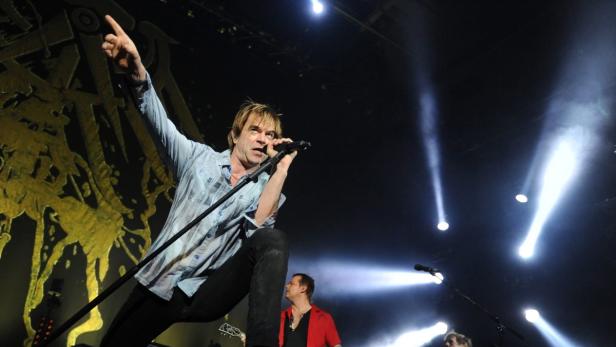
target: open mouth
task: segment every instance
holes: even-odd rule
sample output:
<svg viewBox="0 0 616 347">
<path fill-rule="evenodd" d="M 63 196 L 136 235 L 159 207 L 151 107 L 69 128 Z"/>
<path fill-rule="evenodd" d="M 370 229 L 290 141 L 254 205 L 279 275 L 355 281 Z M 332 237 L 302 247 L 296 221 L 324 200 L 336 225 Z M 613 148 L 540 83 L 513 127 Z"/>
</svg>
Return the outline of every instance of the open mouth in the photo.
<svg viewBox="0 0 616 347">
<path fill-rule="evenodd" d="M 263 148 L 253 148 L 253 151 L 259 155 L 260 155 L 260 156 L 265 154 L 265 149 Z"/>
</svg>

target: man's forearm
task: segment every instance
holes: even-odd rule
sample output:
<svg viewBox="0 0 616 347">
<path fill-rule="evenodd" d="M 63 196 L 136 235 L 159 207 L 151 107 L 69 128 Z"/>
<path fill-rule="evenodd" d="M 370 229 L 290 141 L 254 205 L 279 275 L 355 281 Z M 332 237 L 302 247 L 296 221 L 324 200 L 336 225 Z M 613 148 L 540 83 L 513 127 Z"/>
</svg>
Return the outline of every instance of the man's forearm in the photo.
<svg viewBox="0 0 616 347">
<path fill-rule="evenodd" d="M 287 176 L 287 171 L 278 169 L 270 178 L 263 191 L 260 197 L 259 203 L 255 215 L 255 221 L 258 226 L 260 226 L 272 215 L 277 211 L 282 189 Z"/>
<path fill-rule="evenodd" d="M 135 62 L 135 65 L 128 77 L 133 83 L 138 82 L 145 81 L 146 79 L 146 69 L 144 65 L 142 63 L 140 59 L 139 60 Z"/>
<path fill-rule="evenodd" d="M 167 113 L 161 101 L 155 91 L 149 75 L 145 72 L 144 79 L 145 83 L 132 86 L 132 91 L 135 98 L 135 103 L 156 142 L 160 143 L 168 159 L 168 162 L 172 167 L 177 178 L 183 167 L 187 162 L 192 150 L 192 143 L 184 135 L 180 133 L 172 122 L 168 118 Z"/>
</svg>

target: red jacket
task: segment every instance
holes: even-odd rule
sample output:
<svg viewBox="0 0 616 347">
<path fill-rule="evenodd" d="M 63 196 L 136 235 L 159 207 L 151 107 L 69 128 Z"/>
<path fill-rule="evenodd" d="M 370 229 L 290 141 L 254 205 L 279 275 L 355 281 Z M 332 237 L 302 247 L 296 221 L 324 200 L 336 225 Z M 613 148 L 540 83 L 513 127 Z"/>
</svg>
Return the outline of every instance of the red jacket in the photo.
<svg viewBox="0 0 616 347">
<path fill-rule="evenodd" d="M 334 321 L 331 315 L 314 305 L 312 305 L 308 326 L 307 347 L 324 347 L 326 346 L 333 347 L 342 343 L 336 329 Z M 287 316 L 292 320 L 292 309 L 290 307 L 281 312 L 279 336 L 279 347 L 284 346 L 285 320 Z"/>
</svg>

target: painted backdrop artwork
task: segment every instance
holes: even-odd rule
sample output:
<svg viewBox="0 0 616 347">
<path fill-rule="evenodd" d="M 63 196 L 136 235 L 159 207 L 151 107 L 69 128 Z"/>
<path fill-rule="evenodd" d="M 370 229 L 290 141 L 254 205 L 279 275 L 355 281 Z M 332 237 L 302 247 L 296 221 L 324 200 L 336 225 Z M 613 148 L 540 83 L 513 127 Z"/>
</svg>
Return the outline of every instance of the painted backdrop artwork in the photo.
<svg viewBox="0 0 616 347">
<path fill-rule="evenodd" d="M 144 60 L 156 82 L 157 91 L 175 117 L 175 121 L 190 138 L 202 139 L 192 117 L 169 69 L 169 46 L 175 42 L 150 22 L 138 22 L 113 1 L 75 0 L 35 2 L 14 0 L 0 0 L 0 258 L 16 233 L 34 233 L 27 297 L 23 305 L 22 319 L 27 335 L 23 345 L 30 345 L 37 329 L 31 313 L 43 305 L 46 288 L 58 269 L 71 267 L 69 255 L 85 257 L 85 272 L 76 275 L 83 277 L 83 289 L 91 301 L 101 290 L 103 281 L 116 279 L 138 260 L 151 243 L 150 219 L 156 212 L 156 203 L 159 198 L 170 199 L 174 183 L 131 100 L 122 91 L 120 79 L 99 48 L 107 29 L 102 16 L 110 14 L 137 39 L 144 43 Z M 103 322 L 99 309 L 95 307 L 86 319 L 73 327 L 67 335 L 67 346 L 73 346 L 80 335 L 101 329 Z M 17 230 L 12 221 L 25 216 L 34 222 L 35 230 Z M 121 251 L 129 261 L 113 269 L 110 264 L 111 251 Z"/>
</svg>

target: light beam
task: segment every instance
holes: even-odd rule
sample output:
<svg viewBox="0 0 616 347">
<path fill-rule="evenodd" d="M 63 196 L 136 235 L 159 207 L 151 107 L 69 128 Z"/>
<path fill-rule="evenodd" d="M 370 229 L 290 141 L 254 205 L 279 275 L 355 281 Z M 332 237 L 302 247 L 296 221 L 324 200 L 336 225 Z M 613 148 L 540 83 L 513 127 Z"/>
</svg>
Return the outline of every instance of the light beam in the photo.
<svg viewBox="0 0 616 347">
<path fill-rule="evenodd" d="M 525 318 L 535 326 L 550 345 L 554 347 L 582 347 L 574 342 L 556 329 L 556 328 L 544 319 L 536 309 L 528 309 L 524 311 Z"/>
<path fill-rule="evenodd" d="M 435 276 L 425 273 L 416 272 L 411 267 L 407 269 L 398 267 L 387 266 L 370 263 L 362 263 L 358 261 L 343 261 L 332 259 L 326 259 L 318 260 L 295 257 L 289 265 L 289 274 L 300 272 L 308 274 L 315 278 L 318 296 L 329 297 L 334 297 L 354 295 L 369 295 L 408 287 L 441 284 L 444 277 L 440 273 Z"/>
<path fill-rule="evenodd" d="M 430 327 L 412 331 L 407 332 L 398 337 L 395 342 L 388 347 L 417 347 L 422 346 L 428 343 L 438 336 L 442 335 L 446 333 L 448 329 L 448 325 L 443 322 L 438 322 Z"/>
</svg>

